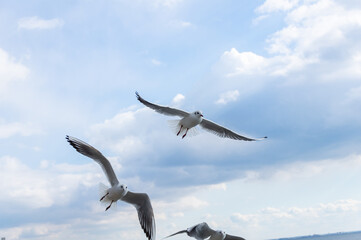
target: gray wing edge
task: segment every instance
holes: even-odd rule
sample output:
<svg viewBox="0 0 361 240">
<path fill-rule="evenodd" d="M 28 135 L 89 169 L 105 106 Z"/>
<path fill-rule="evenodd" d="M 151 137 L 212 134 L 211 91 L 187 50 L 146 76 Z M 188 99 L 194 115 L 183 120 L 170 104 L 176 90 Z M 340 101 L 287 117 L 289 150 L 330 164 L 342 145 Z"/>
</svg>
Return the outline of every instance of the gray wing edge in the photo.
<svg viewBox="0 0 361 240">
<path fill-rule="evenodd" d="M 240 237 L 227 234 L 226 233 L 226 238 L 225 236 L 224 240 L 246 240 L 244 238 Z"/>
<path fill-rule="evenodd" d="M 187 233 L 187 230 L 182 230 L 180 231 L 179 231 L 170 235 L 163 238 L 161 239 L 165 239 L 173 236 L 179 234 L 183 233 Z"/>
<path fill-rule="evenodd" d="M 122 199 L 122 200 L 131 204 L 137 209 L 138 217 L 140 225 L 148 239 L 149 240 L 155 240 L 156 238 L 156 227 L 154 215 L 153 210 L 149 196 L 145 193 L 136 193 L 129 191 L 128 192 Z"/>
<path fill-rule="evenodd" d="M 110 163 L 108 159 L 103 156 L 101 152 L 94 148 L 94 147 L 79 139 L 66 135 L 66 139 L 69 143 L 72 146 L 80 153 L 90 158 L 91 158 L 99 164 L 102 168 L 111 186 L 117 185 L 120 183 L 119 182 Z"/>
<path fill-rule="evenodd" d="M 262 138 L 249 138 L 238 134 L 232 131 L 213 122 L 209 120 L 205 119 L 204 118 L 200 124 L 201 127 L 210 132 L 217 135 L 218 136 L 224 138 L 228 138 L 236 140 L 251 141 L 257 141 L 269 138 L 266 136 Z"/>
<path fill-rule="evenodd" d="M 147 101 L 140 96 L 138 92 L 135 92 L 137 98 L 141 103 L 150 108 L 154 110 L 159 113 L 170 116 L 174 116 L 185 117 L 189 115 L 190 114 L 182 110 L 164 106 L 159 105 L 151 103 Z"/>
</svg>

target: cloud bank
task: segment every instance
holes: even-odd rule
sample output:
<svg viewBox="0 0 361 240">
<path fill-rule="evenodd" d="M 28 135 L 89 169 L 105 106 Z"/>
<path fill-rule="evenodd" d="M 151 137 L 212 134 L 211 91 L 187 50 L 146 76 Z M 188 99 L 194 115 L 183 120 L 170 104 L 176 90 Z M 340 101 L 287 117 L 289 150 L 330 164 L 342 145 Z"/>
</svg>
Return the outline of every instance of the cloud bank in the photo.
<svg viewBox="0 0 361 240">
<path fill-rule="evenodd" d="M 60 19 L 56 18 L 50 19 L 42 19 L 36 16 L 32 16 L 34 17 L 21 18 L 18 22 L 18 28 L 22 29 L 31 30 L 47 30 L 51 29 L 58 28 L 62 27 L 64 25 L 64 21 Z"/>
</svg>

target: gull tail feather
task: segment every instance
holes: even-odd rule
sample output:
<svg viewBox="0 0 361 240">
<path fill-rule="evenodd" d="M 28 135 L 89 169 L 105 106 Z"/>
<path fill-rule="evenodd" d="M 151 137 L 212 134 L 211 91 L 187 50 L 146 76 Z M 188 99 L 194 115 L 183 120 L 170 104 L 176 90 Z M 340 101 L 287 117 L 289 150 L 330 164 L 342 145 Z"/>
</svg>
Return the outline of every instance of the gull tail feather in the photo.
<svg viewBox="0 0 361 240">
<path fill-rule="evenodd" d="M 119 201 L 113 202 L 106 196 L 108 192 L 108 186 L 102 183 L 99 183 L 99 197 L 100 201 L 103 206 L 107 207 L 111 204 L 110 210 L 111 209 L 116 209 L 117 207 L 117 202 Z"/>
<path fill-rule="evenodd" d="M 175 235 L 183 233 L 187 233 L 187 230 L 182 230 L 180 231 L 175 233 L 163 238 L 164 239 L 171 237 Z"/>
<path fill-rule="evenodd" d="M 199 134 L 198 128 L 197 127 L 193 127 L 189 129 L 187 135 L 187 137 L 193 137 Z"/>
<path fill-rule="evenodd" d="M 104 197 L 107 193 L 108 188 L 105 184 L 101 183 L 99 183 L 99 199 L 104 198 L 101 201 L 102 204 L 108 204 L 106 205 L 110 204 L 111 200 L 108 199 L 108 197 Z"/>
<path fill-rule="evenodd" d="M 173 132 L 175 133 L 173 134 L 177 134 L 180 128 L 180 123 L 179 125 L 180 120 L 176 119 L 171 119 L 173 120 L 168 120 L 167 122 L 169 127 L 172 131 Z M 186 130 L 184 129 L 183 128 L 180 134 L 184 131 Z"/>
<path fill-rule="evenodd" d="M 169 129 L 170 128 L 174 134 L 178 134 L 178 132 L 179 132 L 179 136 L 183 136 L 186 132 L 186 128 L 182 128 L 180 132 L 179 131 L 180 130 L 181 126 L 179 123 L 180 123 L 180 120 L 176 119 L 172 119 L 174 120 L 170 120 L 166 121 L 168 122 Z M 198 135 L 199 132 L 197 128 L 195 127 L 188 129 L 187 136 L 188 137 L 190 137 Z"/>
</svg>

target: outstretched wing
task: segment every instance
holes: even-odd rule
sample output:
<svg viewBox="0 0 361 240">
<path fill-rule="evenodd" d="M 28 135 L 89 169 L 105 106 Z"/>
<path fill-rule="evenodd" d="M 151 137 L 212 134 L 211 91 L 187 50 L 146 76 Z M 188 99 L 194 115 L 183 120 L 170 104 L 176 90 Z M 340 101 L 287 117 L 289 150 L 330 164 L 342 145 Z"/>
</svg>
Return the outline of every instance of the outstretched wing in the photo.
<svg viewBox="0 0 361 240">
<path fill-rule="evenodd" d="M 183 230 L 179 231 L 168 236 L 163 238 L 163 239 L 171 237 L 175 235 L 183 233 L 187 233 L 187 230 Z"/>
<path fill-rule="evenodd" d="M 182 110 L 174 108 L 157 105 L 144 100 L 137 92 L 135 93 L 138 100 L 146 106 L 154 110 L 159 113 L 166 115 L 172 116 L 176 116 L 185 117 L 189 115 L 190 114 Z"/>
<path fill-rule="evenodd" d="M 233 235 L 226 234 L 226 238 L 225 236 L 224 240 L 246 240 L 244 238 L 236 236 L 231 236 Z"/>
<path fill-rule="evenodd" d="M 213 133 L 221 137 L 225 138 L 229 138 L 237 140 L 251 141 L 255 141 L 260 140 L 267 138 L 268 137 L 259 138 L 255 139 L 242 136 L 230 130 L 211 121 L 203 118 L 202 122 L 199 125 L 204 128 L 204 129 Z"/>
<path fill-rule="evenodd" d="M 70 145 L 74 147 L 78 152 L 96 161 L 102 168 L 111 185 L 111 186 L 118 185 L 119 182 L 110 163 L 108 159 L 103 156 L 99 151 L 90 145 L 76 138 L 67 135 L 66 138 Z"/>
<path fill-rule="evenodd" d="M 137 210 L 138 214 L 138 218 L 141 226 L 148 239 L 149 240 L 155 240 L 156 238 L 156 231 L 155 220 L 152 206 L 149 197 L 146 193 L 134 193 L 130 191 L 128 191 L 126 195 L 122 198 L 122 200 L 131 204 L 134 205 Z"/>
</svg>

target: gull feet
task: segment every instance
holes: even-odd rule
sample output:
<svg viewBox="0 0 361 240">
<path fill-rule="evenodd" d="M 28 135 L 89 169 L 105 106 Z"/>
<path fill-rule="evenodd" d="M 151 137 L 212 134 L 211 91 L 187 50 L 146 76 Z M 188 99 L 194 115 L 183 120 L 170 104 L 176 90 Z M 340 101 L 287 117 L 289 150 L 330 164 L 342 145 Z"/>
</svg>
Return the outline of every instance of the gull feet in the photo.
<svg viewBox="0 0 361 240">
<path fill-rule="evenodd" d="M 109 192 L 103 196 L 100 200 L 101 202 L 109 193 Z"/>
<path fill-rule="evenodd" d="M 179 135 L 182 129 L 183 125 L 181 125 L 180 129 L 177 134 L 177 137 Z"/>
<path fill-rule="evenodd" d="M 182 139 L 187 135 L 188 129 L 188 127 L 185 133 L 182 137 Z"/>
<path fill-rule="evenodd" d="M 105 210 L 106 212 L 111 206 L 113 202 L 112 200 L 110 204 Z"/>
</svg>

